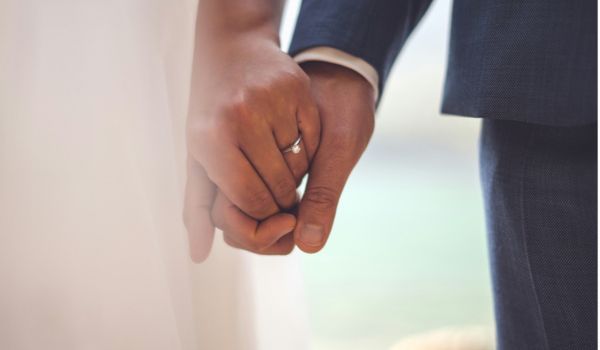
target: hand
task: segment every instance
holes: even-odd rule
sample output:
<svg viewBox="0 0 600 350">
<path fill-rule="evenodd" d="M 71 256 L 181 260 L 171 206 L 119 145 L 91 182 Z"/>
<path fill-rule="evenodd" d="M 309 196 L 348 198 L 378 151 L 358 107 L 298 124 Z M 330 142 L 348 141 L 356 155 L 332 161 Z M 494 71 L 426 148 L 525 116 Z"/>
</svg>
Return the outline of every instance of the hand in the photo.
<svg viewBox="0 0 600 350">
<path fill-rule="evenodd" d="M 300 203 L 294 235 L 296 245 L 305 252 L 313 253 L 318 251 L 324 246 L 331 231 L 337 207 L 344 185 L 353 168 L 366 148 L 374 128 L 374 92 L 372 87 L 364 78 L 353 71 L 337 65 L 319 62 L 312 62 L 302 65 L 311 80 L 312 91 L 317 103 L 321 124 L 321 135 L 319 147 L 310 166 L 306 190 Z"/>
<path fill-rule="evenodd" d="M 279 243 L 279 238 L 292 231 L 296 221 L 291 215 L 278 212 L 292 208 L 297 202 L 296 188 L 306 172 L 318 145 L 320 125 L 316 107 L 311 96 L 308 78 L 292 59 L 281 51 L 272 39 L 255 33 L 237 33 L 212 45 L 210 54 L 201 56 L 203 61 L 193 64 L 201 69 L 193 74 L 191 107 L 188 122 L 188 177 L 184 218 L 189 234 L 193 260 L 200 261 L 206 257 L 212 243 L 215 223 L 222 229 L 228 242 L 241 248 L 262 253 L 282 253 L 293 248 L 291 237 Z M 300 154 L 282 154 L 280 150 L 295 141 L 300 132 L 303 138 Z M 255 219 L 266 220 L 258 224 Z"/>
</svg>

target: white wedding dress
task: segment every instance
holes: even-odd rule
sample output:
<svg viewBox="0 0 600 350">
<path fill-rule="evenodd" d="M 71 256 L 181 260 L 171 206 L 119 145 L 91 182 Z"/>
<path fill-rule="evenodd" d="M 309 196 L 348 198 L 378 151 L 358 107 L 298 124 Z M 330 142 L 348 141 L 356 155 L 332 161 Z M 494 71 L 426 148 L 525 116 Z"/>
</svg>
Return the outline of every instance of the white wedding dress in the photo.
<svg viewBox="0 0 600 350">
<path fill-rule="evenodd" d="M 185 0 L 0 0 L 0 349 L 12 350 L 131 349 L 290 350 L 307 348 L 306 312 L 299 269 L 295 257 L 259 257 L 229 249 L 218 238 L 210 259 L 202 265 L 193 265 L 188 258 L 186 234 L 180 220 L 184 175 L 184 129 L 197 2 Z"/>
</svg>

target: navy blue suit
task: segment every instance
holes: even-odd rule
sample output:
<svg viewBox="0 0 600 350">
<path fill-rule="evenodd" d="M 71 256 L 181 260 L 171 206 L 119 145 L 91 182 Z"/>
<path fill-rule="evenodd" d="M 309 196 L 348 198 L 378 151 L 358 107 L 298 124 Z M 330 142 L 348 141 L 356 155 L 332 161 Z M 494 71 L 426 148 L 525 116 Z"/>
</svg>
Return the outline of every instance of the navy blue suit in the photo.
<svg viewBox="0 0 600 350">
<path fill-rule="evenodd" d="M 486 206 L 499 349 L 597 349 L 597 310 L 596 288 L 597 279 L 597 30 L 597 0 L 454 0 L 447 72 L 442 107 L 442 113 L 484 118 L 480 146 L 481 175 Z M 292 55 L 315 46 L 333 47 L 363 59 L 375 68 L 380 78 L 380 91 L 384 91 L 386 80 L 398 52 L 429 6 L 431 0 L 304 0 L 290 49 Z"/>
</svg>

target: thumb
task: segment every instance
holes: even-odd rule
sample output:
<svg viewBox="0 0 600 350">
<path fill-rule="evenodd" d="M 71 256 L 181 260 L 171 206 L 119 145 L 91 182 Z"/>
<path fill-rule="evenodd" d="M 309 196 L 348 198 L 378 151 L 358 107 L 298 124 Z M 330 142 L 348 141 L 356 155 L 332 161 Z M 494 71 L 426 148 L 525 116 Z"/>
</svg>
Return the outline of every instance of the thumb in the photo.
<svg viewBox="0 0 600 350">
<path fill-rule="evenodd" d="M 183 216 L 188 235 L 190 254 L 192 260 L 198 263 L 203 261 L 208 257 L 213 243 L 215 228 L 210 215 L 214 200 L 216 191 L 215 185 L 211 182 L 202 166 L 190 156 L 188 156 L 187 165 L 187 179 L 185 191 L 184 210 Z"/>
<path fill-rule="evenodd" d="M 325 244 L 331 231 L 341 193 L 351 172 L 367 145 L 374 128 L 374 90 L 370 83 L 354 71 L 344 67 L 327 63 L 314 62 L 303 66 L 311 80 L 312 92 L 319 111 L 321 130 L 320 141 L 308 173 L 308 180 L 306 189 L 298 209 L 297 224 L 293 235 L 298 247 L 305 252 L 312 253 L 319 251 Z"/>
<path fill-rule="evenodd" d="M 361 152 L 354 152 L 347 147 L 353 148 L 357 145 L 350 145 L 343 135 L 329 136 L 323 135 L 309 172 L 307 186 L 299 206 L 297 217 L 297 225 L 294 232 L 295 241 L 299 248 L 305 252 L 312 253 L 319 251 L 325 244 L 332 228 L 338 203 L 345 184 L 351 172 L 359 157 Z"/>
</svg>

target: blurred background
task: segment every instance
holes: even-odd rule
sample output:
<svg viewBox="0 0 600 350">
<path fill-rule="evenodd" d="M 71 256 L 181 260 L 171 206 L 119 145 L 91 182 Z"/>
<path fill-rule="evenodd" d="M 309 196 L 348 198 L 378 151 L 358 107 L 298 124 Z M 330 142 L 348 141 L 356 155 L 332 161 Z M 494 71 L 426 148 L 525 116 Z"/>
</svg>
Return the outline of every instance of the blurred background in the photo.
<svg viewBox="0 0 600 350">
<path fill-rule="evenodd" d="M 491 329 L 492 313 L 482 207 L 477 168 L 478 120 L 438 115 L 445 70 L 450 1 L 438 0 L 431 8 L 406 45 L 390 77 L 378 114 L 376 129 L 371 144 L 347 184 L 328 245 L 318 255 L 295 253 L 290 257 L 264 257 L 230 248 L 218 237 L 208 261 L 193 266 L 187 252 L 187 235 L 181 221 L 182 186 L 185 182 L 185 118 L 187 113 L 196 1 L 141 0 L 81 1 L 0 0 L 0 186 L 0 349 L 197 349 L 252 350 L 366 350 L 389 349 L 408 336 L 446 327 L 480 326 Z M 283 47 L 289 44 L 300 0 L 289 0 L 282 29 Z"/>
<path fill-rule="evenodd" d="M 479 325 L 491 329 L 493 324 L 491 293 L 488 269 L 482 201 L 479 185 L 477 161 L 478 120 L 440 115 L 439 110 L 446 64 L 451 1 L 435 1 L 413 34 L 397 60 L 378 111 L 375 132 L 370 145 L 348 182 L 339 207 L 333 232 L 325 249 L 317 255 L 300 255 L 302 269 L 305 280 L 313 350 L 386 349 L 407 336 L 444 327 Z M 282 29 L 282 44 L 288 47 L 300 1 L 289 0 Z"/>
</svg>

